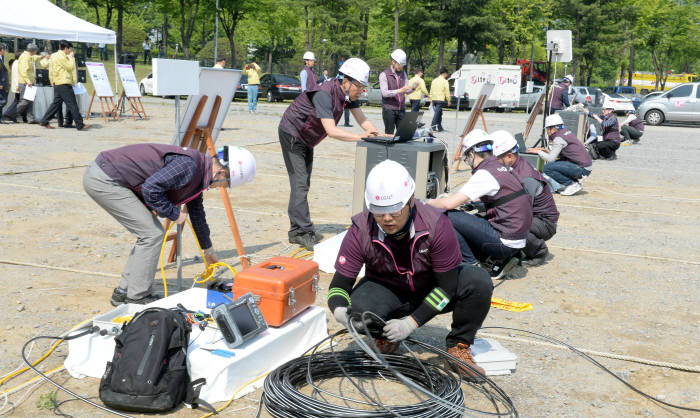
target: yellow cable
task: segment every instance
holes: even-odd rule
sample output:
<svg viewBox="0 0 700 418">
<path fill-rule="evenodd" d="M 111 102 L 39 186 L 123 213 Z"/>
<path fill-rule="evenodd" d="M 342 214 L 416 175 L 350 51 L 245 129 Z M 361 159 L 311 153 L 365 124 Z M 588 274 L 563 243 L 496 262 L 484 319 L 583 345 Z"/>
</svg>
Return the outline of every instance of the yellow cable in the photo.
<svg viewBox="0 0 700 418">
<path fill-rule="evenodd" d="M 37 376 L 21 384 L 14 387 L 3 392 L 0 392 L 0 396 L 2 395 L 9 394 L 12 392 L 17 390 L 39 379 L 42 379 L 42 376 Z M 46 376 L 48 376 L 59 370 L 64 368 L 66 366 L 62 365 L 43 373 Z"/>
</svg>

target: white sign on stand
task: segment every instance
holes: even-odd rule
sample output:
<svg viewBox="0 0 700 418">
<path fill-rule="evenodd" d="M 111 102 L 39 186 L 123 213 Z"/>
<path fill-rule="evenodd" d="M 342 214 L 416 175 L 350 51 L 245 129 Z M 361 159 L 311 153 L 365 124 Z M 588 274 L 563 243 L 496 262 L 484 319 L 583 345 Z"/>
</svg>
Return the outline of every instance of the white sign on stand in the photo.
<svg viewBox="0 0 700 418">
<path fill-rule="evenodd" d="M 169 96 L 194 95 L 199 93 L 199 65 L 198 61 L 194 61 L 167 59 L 153 59 L 153 96 Z"/>
<path fill-rule="evenodd" d="M 100 97 L 112 97 L 114 96 L 110 82 L 103 63 L 91 62 L 86 62 L 86 66 L 94 87 L 95 94 Z"/>
<path fill-rule="evenodd" d="M 119 75 L 124 91 L 125 95 L 128 97 L 141 97 L 140 90 L 132 66 L 128 64 L 118 64 L 117 67 Z"/>
</svg>

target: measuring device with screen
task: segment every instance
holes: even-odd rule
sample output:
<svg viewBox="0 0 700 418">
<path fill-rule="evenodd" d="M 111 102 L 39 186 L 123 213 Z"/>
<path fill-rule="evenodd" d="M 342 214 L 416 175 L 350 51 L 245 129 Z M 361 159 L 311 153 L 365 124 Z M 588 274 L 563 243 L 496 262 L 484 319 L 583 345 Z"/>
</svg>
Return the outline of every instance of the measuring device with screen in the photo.
<svg viewBox="0 0 700 418">
<path fill-rule="evenodd" d="M 254 294 L 250 292 L 243 295 L 231 303 L 221 304 L 214 308 L 211 313 L 230 348 L 238 347 L 268 328 L 268 326 L 257 304 Z"/>
</svg>

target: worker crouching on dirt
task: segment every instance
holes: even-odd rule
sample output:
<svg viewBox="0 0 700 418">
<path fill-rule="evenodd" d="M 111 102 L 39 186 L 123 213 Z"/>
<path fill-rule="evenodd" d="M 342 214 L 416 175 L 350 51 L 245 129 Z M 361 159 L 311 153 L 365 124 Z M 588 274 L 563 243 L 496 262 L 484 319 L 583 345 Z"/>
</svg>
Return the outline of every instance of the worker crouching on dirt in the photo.
<svg viewBox="0 0 700 418">
<path fill-rule="evenodd" d="M 521 181 L 533 200 L 532 208 L 533 216 L 531 226 L 527 237 L 526 244 L 522 251 L 526 257 L 521 261 L 523 265 L 534 267 L 544 263 L 549 253 L 548 248 L 545 242 L 555 236 L 559 213 L 547 180 L 526 160 L 520 156 L 517 141 L 508 131 L 500 130 L 490 134 L 493 144 L 493 154 L 505 167 L 510 167 L 517 178 Z"/>
<path fill-rule="evenodd" d="M 479 261 L 498 260 L 497 265 L 508 261 L 515 256 L 525 247 L 532 220 L 532 207 L 531 198 L 523 187 L 519 180 L 508 167 L 503 166 L 492 154 L 492 140 L 486 132 L 476 129 L 467 134 L 463 148 L 465 159 L 472 168 L 472 177 L 455 193 L 444 197 L 428 200 L 428 204 L 437 208 L 450 210 L 448 216 L 457 232 L 461 250 L 463 262 L 474 265 Z M 460 210 L 453 210 L 464 204 L 479 201 L 485 205 L 485 216 L 479 216 Z"/>
<path fill-rule="evenodd" d="M 379 134 L 375 126 L 363 114 L 358 100 L 363 90 L 367 87 L 370 67 L 362 60 L 357 58 L 350 58 L 340 67 L 339 72 L 343 76 L 342 80 L 336 79 L 324 83 L 316 89 L 306 91 L 299 95 L 284 113 L 278 129 L 279 140 L 290 183 L 290 195 L 288 207 L 290 226 L 288 233 L 289 242 L 298 244 L 310 250 L 321 240 L 321 236 L 315 231 L 311 218 L 307 199 L 313 163 L 314 149 L 326 136 L 343 141 L 360 141 L 362 137 Z M 363 130 L 364 134 L 358 134 L 339 128 L 337 124 L 347 106 Z"/>
<path fill-rule="evenodd" d="M 88 195 L 137 238 L 121 276 L 118 287 L 114 289 L 110 302 L 115 306 L 125 303 L 147 304 L 159 298 L 152 293 L 152 285 L 164 237 L 164 229 L 154 213 L 182 225 L 189 214 L 193 228 L 205 255 L 208 265 L 218 260 L 211 242 L 203 204 L 202 192 L 211 187 L 231 187 L 233 177 L 236 185 L 251 180 L 255 170 L 254 160 L 248 151 L 238 147 L 222 147 L 216 160 L 196 150 L 174 145 L 158 144 L 136 144 L 101 152 L 87 168 L 83 178 L 83 186 Z M 240 161 L 238 165 L 228 164 L 229 158 L 233 161 Z M 183 204 L 187 206 L 187 213 L 179 208 Z M 239 154 L 243 157 L 233 157 Z"/>
<path fill-rule="evenodd" d="M 328 294 L 328 305 L 336 321 L 347 327 L 349 310 L 354 321 L 364 312 L 372 312 L 387 322 L 383 329 L 383 337 L 377 338 L 377 346 L 385 353 L 393 352 L 397 344 L 438 314 L 452 312 L 453 319 L 450 333 L 446 337 L 447 351 L 483 374 L 483 369 L 474 364 L 470 349 L 477 331 L 488 314 L 493 287 L 488 272 L 478 267 L 467 265 L 460 269 L 461 257 L 457 238 L 448 218 L 443 212 L 414 199 L 415 183 L 406 169 L 395 161 L 385 160 L 372 169 L 367 178 L 365 197 L 367 209 L 352 218 L 352 224 L 343 241 L 335 263 L 336 272 L 331 282 Z M 365 276 L 355 285 L 356 279 L 364 263 L 366 270 Z M 461 368 L 463 374 L 474 376 L 473 371 Z"/>
</svg>

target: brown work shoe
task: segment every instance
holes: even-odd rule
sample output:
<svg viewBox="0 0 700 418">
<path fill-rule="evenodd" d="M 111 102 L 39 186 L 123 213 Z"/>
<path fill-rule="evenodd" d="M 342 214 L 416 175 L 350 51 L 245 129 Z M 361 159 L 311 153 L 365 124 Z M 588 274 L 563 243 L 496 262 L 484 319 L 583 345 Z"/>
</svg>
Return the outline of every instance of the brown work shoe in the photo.
<svg viewBox="0 0 700 418">
<path fill-rule="evenodd" d="M 457 345 L 447 349 L 448 353 L 470 366 L 473 369 L 485 376 L 485 370 L 476 364 L 472 356 L 470 345 L 462 343 L 457 343 Z M 468 378 L 475 378 L 479 379 L 482 377 L 479 376 L 470 369 L 456 363 L 452 366 L 457 368 L 457 372 Z"/>
<path fill-rule="evenodd" d="M 399 342 L 391 342 L 385 338 L 375 338 L 375 343 L 379 350 L 383 354 L 391 354 L 395 351 L 398 346 Z"/>
</svg>

